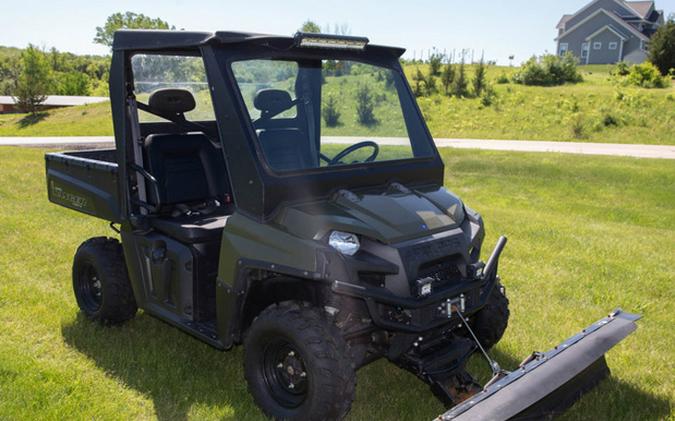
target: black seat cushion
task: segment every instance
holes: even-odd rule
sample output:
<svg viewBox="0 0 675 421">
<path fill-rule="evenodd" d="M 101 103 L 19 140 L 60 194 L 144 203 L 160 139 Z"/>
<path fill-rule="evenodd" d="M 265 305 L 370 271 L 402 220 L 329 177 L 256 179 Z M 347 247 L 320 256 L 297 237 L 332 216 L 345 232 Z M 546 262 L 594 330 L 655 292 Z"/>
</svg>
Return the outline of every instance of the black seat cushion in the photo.
<svg viewBox="0 0 675 421">
<path fill-rule="evenodd" d="M 154 134 L 147 137 L 145 144 L 148 163 L 147 169 L 158 181 L 158 195 L 163 208 L 169 207 L 176 204 L 187 204 L 223 198 L 229 191 L 225 168 L 224 159 L 221 152 L 214 147 L 204 134 Z"/>
<path fill-rule="evenodd" d="M 266 158 L 271 167 L 275 170 L 282 171 L 294 170 L 317 167 L 318 163 L 312 155 L 308 137 L 301 130 L 294 128 L 269 128 L 258 131 L 259 140 Z"/>
<path fill-rule="evenodd" d="M 156 230 L 184 243 L 198 243 L 220 241 L 228 216 L 229 211 L 226 206 L 211 214 L 205 215 L 195 214 L 172 218 L 173 217 L 150 218 L 150 224 Z"/>
</svg>

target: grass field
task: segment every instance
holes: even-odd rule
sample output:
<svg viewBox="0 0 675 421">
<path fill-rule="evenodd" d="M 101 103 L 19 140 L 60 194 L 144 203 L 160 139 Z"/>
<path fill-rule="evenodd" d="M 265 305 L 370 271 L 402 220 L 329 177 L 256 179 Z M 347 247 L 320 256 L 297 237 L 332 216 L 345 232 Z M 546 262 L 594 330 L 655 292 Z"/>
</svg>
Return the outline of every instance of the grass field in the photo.
<svg viewBox="0 0 675 421">
<path fill-rule="evenodd" d="M 581 66 L 584 82 L 578 84 L 555 87 L 531 87 L 514 84 L 494 84 L 497 96 L 493 104 L 487 107 L 483 106 L 480 99 L 456 99 L 439 94 L 417 98 L 432 133 L 437 138 L 474 138 L 597 142 L 612 143 L 675 144 L 675 88 L 663 89 L 648 89 L 619 87 L 609 79 L 610 66 Z M 36 120 L 24 115 L 0 115 L 0 136 L 103 136 L 113 134 L 108 103 L 50 111 Z M 357 127 L 354 111 L 356 88 L 364 79 L 363 75 L 328 77 L 324 90 L 327 96 L 337 92 L 340 100 L 341 124 L 337 128 L 325 130 L 328 134 L 337 135 L 344 133 L 353 134 L 355 129 L 373 135 L 389 135 L 386 124 L 375 125 L 369 128 Z M 382 122 L 397 121 L 387 101 L 379 101 L 375 108 L 375 116 Z M 502 74 L 511 76 L 517 68 L 490 66 L 488 70 L 488 79 L 493 82 Z M 424 72 L 428 72 L 427 66 L 407 65 L 406 72 L 409 79 L 418 67 Z M 469 77 L 473 77 L 473 69 L 469 65 L 467 69 Z M 376 97 L 382 89 L 372 91 Z"/>
<path fill-rule="evenodd" d="M 672 419 L 675 415 L 675 351 L 675 299 L 672 286 L 675 278 L 675 172 L 670 161 L 564 155 L 465 151 L 445 149 L 446 185 L 483 214 L 486 222 L 488 249 L 502 232 L 510 239 L 499 268 L 512 304 L 512 317 L 506 335 L 493 354 L 509 369 L 534 349 L 545 350 L 617 307 L 644 314 L 638 330 L 607 355 L 613 375 L 562 418 L 566 420 L 625 420 Z M 242 348 L 224 354 L 142 313 L 124 326 L 103 328 L 80 317 L 71 290 L 70 269 L 73 253 L 80 242 L 91 236 L 114 235 L 105 223 L 47 203 L 45 188 L 43 150 L 4 148 L 0 150 L 0 404 L 0 419 L 19 420 L 106 419 L 225 419 L 252 420 L 263 419 L 246 390 L 242 372 Z M 431 419 L 444 410 L 421 381 L 382 360 L 359 371 L 356 401 L 350 416 L 351 420 Z M 477 358 L 472 363 L 484 381 L 487 371 Z"/>
</svg>

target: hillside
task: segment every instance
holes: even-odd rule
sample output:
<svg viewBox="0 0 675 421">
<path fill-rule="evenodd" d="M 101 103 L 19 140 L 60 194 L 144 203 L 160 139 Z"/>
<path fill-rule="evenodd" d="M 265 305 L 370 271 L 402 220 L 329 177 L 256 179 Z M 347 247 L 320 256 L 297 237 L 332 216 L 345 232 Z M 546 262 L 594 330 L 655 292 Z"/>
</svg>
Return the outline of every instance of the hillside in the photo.
<svg viewBox="0 0 675 421">
<path fill-rule="evenodd" d="M 649 89 L 617 87 L 609 81 L 609 66 L 581 66 L 584 83 L 554 87 L 531 87 L 510 83 L 497 85 L 496 80 L 502 74 L 509 76 L 515 72 L 515 68 L 490 66 L 488 70 L 488 78 L 494 85 L 497 96 L 491 107 L 482 106 L 480 99 L 460 99 L 447 97 L 441 94 L 417 98 L 433 136 L 441 138 L 477 138 L 658 144 L 675 144 L 675 88 L 663 89 Z M 36 120 L 22 115 L 0 115 L 0 136 L 43 136 L 112 135 L 112 128 L 108 103 L 50 111 Z M 346 84 L 340 89 L 355 93 L 357 84 L 363 80 L 363 75 L 328 77 L 325 91 L 330 93 L 336 83 Z M 354 108 L 348 103 L 340 109 L 343 125 L 328 131 L 337 135 L 354 123 Z M 426 65 L 407 65 L 405 70 L 409 80 L 418 67 L 426 73 Z M 385 119 L 388 111 L 385 105 L 377 105 L 374 111 Z M 370 129 L 375 136 L 378 130 L 375 125 Z M 469 65 L 468 76 L 474 72 Z"/>
</svg>

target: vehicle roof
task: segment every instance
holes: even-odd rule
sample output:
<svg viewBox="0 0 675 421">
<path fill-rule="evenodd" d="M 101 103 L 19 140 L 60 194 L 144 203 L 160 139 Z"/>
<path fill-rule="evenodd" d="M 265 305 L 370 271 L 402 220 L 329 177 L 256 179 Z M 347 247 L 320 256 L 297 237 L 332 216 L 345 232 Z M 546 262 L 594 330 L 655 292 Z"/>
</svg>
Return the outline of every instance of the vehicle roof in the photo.
<svg viewBox="0 0 675 421">
<path fill-rule="evenodd" d="M 231 31 L 204 32 L 177 30 L 135 30 L 124 29 L 115 32 L 113 42 L 113 50 L 141 50 L 188 49 L 210 44 L 262 43 L 273 42 L 292 42 L 295 37 L 278 35 Z M 406 51 L 403 48 L 368 44 L 366 49 L 388 50 L 398 56 L 402 55 Z"/>
</svg>

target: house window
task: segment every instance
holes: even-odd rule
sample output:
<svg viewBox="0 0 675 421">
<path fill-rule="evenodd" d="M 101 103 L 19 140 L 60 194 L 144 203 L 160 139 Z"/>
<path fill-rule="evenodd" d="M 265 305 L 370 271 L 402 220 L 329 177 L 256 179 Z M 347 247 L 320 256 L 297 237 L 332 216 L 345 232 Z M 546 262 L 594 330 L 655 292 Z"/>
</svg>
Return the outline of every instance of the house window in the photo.
<svg viewBox="0 0 675 421">
<path fill-rule="evenodd" d="M 569 49 L 568 43 L 560 43 L 559 53 L 562 57 L 568 50 L 568 47 Z"/>
<path fill-rule="evenodd" d="M 618 47 L 618 43 L 616 42 L 610 42 L 608 46 L 609 48 L 609 50 L 616 50 Z"/>
<path fill-rule="evenodd" d="M 593 44 L 593 48 L 594 50 L 598 50 L 602 49 L 602 42 L 594 42 Z"/>
<path fill-rule="evenodd" d="M 582 43 L 581 56 L 584 59 L 588 57 L 589 49 L 589 43 Z"/>
<path fill-rule="evenodd" d="M 642 40 L 640 44 L 640 48 L 641 50 L 646 52 L 649 48 L 649 42 L 647 41 Z"/>
</svg>

